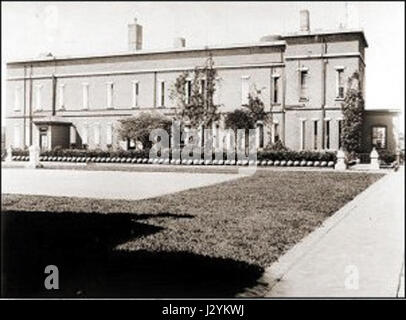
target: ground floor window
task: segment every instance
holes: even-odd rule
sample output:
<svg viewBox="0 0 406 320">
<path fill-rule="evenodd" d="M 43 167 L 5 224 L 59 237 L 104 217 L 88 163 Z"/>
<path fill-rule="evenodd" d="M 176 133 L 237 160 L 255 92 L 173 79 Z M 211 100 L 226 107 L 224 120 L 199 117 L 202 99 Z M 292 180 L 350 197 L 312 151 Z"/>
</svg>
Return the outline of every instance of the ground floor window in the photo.
<svg viewBox="0 0 406 320">
<path fill-rule="evenodd" d="M 316 150 L 317 150 L 318 146 L 318 122 L 316 119 L 314 122 L 314 133 L 313 144 L 314 142 L 313 149 Z"/>
<path fill-rule="evenodd" d="M 326 149 L 330 149 L 330 121 L 328 120 L 326 120 L 325 125 L 325 147 Z"/>
<path fill-rule="evenodd" d="M 373 126 L 372 129 L 372 146 L 373 146 L 380 149 L 385 149 L 386 147 L 386 126 Z"/>
<path fill-rule="evenodd" d="M 340 149 L 342 145 L 342 137 L 341 139 L 342 131 L 342 120 L 339 120 L 338 123 L 338 149 Z"/>
</svg>

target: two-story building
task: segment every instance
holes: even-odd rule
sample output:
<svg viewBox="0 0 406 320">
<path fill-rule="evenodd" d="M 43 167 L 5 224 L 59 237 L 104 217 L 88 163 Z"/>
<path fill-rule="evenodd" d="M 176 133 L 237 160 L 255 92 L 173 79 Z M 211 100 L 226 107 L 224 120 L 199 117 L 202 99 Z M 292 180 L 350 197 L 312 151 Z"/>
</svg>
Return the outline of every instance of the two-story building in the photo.
<svg viewBox="0 0 406 320">
<path fill-rule="evenodd" d="M 215 102 L 220 105 L 221 120 L 215 125 L 220 131 L 224 128 L 224 115 L 246 104 L 249 91 L 260 87 L 267 112 L 273 112 L 273 124 L 268 128 L 260 127 L 260 147 L 280 139 L 289 148 L 296 150 L 337 150 L 340 146 L 340 134 L 342 117 L 341 106 L 345 95 L 347 79 L 356 71 L 360 76 L 360 85 L 364 88 L 365 62 L 365 50 L 368 46 L 364 33 L 360 30 L 310 31 L 309 12 L 305 10 L 300 12 L 300 31 L 292 34 L 264 36 L 256 43 L 191 48 L 186 47 L 184 38 L 175 39 L 173 48 L 160 50 L 142 50 L 142 27 L 136 21 L 129 25 L 129 51 L 121 53 L 68 57 L 49 56 L 25 60 L 7 62 L 7 102 L 6 127 L 7 145 L 19 149 L 36 143 L 43 149 L 75 147 L 100 148 L 104 149 L 121 145 L 115 130 L 119 124 L 118 120 L 147 111 L 158 111 L 170 116 L 174 113 L 175 102 L 170 99 L 170 89 L 181 72 L 203 65 L 209 56 L 213 57 L 218 74 Z M 364 133 L 366 146 L 381 143 L 382 147 L 396 145 L 387 141 L 397 129 L 393 126 L 392 113 L 383 112 L 385 120 L 375 116 L 370 119 Z"/>
</svg>

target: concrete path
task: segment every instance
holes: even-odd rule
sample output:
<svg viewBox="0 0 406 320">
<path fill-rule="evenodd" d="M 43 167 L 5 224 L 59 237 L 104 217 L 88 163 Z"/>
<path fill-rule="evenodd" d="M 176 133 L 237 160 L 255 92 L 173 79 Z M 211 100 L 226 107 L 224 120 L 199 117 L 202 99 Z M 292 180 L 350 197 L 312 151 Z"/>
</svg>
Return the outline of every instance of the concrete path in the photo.
<svg viewBox="0 0 406 320">
<path fill-rule="evenodd" d="M 1 181 L 2 193 L 41 195 L 96 198 L 111 199 L 124 199 L 135 200 L 159 196 L 188 189 L 206 186 L 242 177 L 237 174 L 209 174 L 162 172 L 133 172 L 111 171 L 85 171 L 50 169 L 2 169 L 2 176 Z"/>
<path fill-rule="evenodd" d="M 405 252 L 404 243 L 405 239 L 404 220 L 405 216 L 404 207 L 404 175 L 402 167 L 399 172 L 388 174 L 361 194 L 330 218 L 319 228 L 290 250 L 275 263 L 267 269 L 264 275 L 265 281 L 271 285 L 271 289 L 266 296 L 271 297 L 389 297 L 404 296 L 404 262 Z"/>
</svg>

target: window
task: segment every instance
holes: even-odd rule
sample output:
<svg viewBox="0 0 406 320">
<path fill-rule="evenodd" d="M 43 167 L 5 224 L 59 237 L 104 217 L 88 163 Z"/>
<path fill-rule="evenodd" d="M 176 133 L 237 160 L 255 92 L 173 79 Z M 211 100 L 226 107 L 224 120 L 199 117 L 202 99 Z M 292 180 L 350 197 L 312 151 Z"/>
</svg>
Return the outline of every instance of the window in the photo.
<svg viewBox="0 0 406 320">
<path fill-rule="evenodd" d="M 318 121 L 316 120 L 313 121 L 314 125 L 314 129 L 313 142 L 313 149 L 316 150 L 318 149 Z"/>
<path fill-rule="evenodd" d="M 263 123 L 257 123 L 257 139 L 257 144 L 258 148 L 263 148 L 264 146 L 264 130 Z"/>
<path fill-rule="evenodd" d="M 82 99 L 83 106 L 82 104 L 83 109 L 88 109 L 89 107 L 89 84 L 87 83 L 83 83 L 82 86 L 82 95 L 83 101 Z"/>
<path fill-rule="evenodd" d="M 137 108 L 139 105 L 139 82 L 137 81 L 133 81 L 132 84 L 132 106 L 133 108 Z"/>
<path fill-rule="evenodd" d="M 109 123 L 107 124 L 106 133 L 106 144 L 109 145 L 107 146 L 112 145 L 112 141 L 113 139 L 112 135 L 113 131 L 113 127 L 111 123 Z"/>
<path fill-rule="evenodd" d="M 94 143 L 97 145 L 101 144 L 100 143 L 100 124 L 95 124 L 94 129 Z"/>
<path fill-rule="evenodd" d="M 87 145 L 88 143 L 88 125 L 86 124 L 84 124 L 83 129 L 82 139 L 82 143 L 83 145 Z"/>
<path fill-rule="evenodd" d="M 249 86 L 249 76 L 243 76 L 241 79 L 241 105 L 248 105 Z"/>
<path fill-rule="evenodd" d="M 42 110 L 42 85 L 37 85 L 36 87 L 36 91 L 35 96 L 36 94 L 35 103 L 35 110 L 39 111 Z"/>
<path fill-rule="evenodd" d="M 302 119 L 304 120 L 301 120 L 301 140 L 300 149 L 303 150 L 305 149 L 305 145 L 306 129 L 305 131 L 306 127 L 306 120 Z"/>
<path fill-rule="evenodd" d="M 326 149 L 330 149 L 330 120 L 325 120 L 325 147 Z"/>
<path fill-rule="evenodd" d="M 14 96 L 14 111 L 19 111 L 21 108 L 21 97 L 22 91 L 20 86 L 16 86 L 18 87 L 15 87 Z"/>
<path fill-rule="evenodd" d="M 336 99 L 344 99 L 344 68 L 342 67 L 336 67 L 337 75 L 337 84 L 336 95 Z"/>
<path fill-rule="evenodd" d="M 112 82 L 108 82 L 106 83 L 107 89 L 107 107 L 108 109 L 112 109 L 113 107 L 113 101 L 114 87 L 114 83 Z"/>
<path fill-rule="evenodd" d="M 187 80 L 185 85 L 186 87 L 185 86 L 186 94 L 186 103 L 190 103 L 191 102 L 192 88 L 192 82 L 189 80 Z"/>
<path fill-rule="evenodd" d="M 342 145 L 342 136 L 341 138 L 342 132 L 342 120 L 338 120 L 338 149 L 340 149 Z"/>
<path fill-rule="evenodd" d="M 279 101 L 279 92 L 278 94 L 279 86 L 279 76 L 275 75 L 274 75 L 272 79 L 272 103 L 277 104 Z"/>
<path fill-rule="evenodd" d="M 307 99 L 307 95 L 308 77 L 308 70 L 306 69 L 301 69 L 299 73 L 300 75 L 299 83 L 300 85 L 300 99 Z"/>
<path fill-rule="evenodd" d="M 165 105 L 165 83 L 164 81 L 160 81 L 159 86 L 159 105 L 160 107 L 164 107 Z"/>
<path fill-rule="evenodd" d="M 206 82 L 203 78 L 200 82 L 200 92 L 204 97 L 206 94 Z"/>
<path fill-rule="evenodd" d="M 386 126 L 373 126 L 372 129 L 372 146 L 377 148 L 380 149 L 385 149 L 386 147 Z"/>
<path fill-rule="evenodd" d="M 75 145 L 77 141 L 76 138 L 77 134 L 76 132 L 76 128 L 74 126 L 70 126 L 70 145 Z"/>
<path fill-rule="evenodd" d="M 275 143 L 279 141 L 280 140 L 279 133 L 279 125 L 278 123 L 274 123 L 274 140 L 273 142 Z"/>
<path fill-rule="evenodd" d="M 14 130 L 14 147 L 16 148 L 20 148 L 21 146 L 21 132 L 20 127 L 19 125 L 15 125 Z"/>
<path fill-rule="evenodd" d="M 220 99 L 221 85 L 222 85 L 220 81 L 220 77 L 216 77 L 215 82 L 216 80 L 215 85 L 216 83 L 215 89 L 213 93 L 213 102 L 215 105 L 219 105 L 220 103 Z"/>
<path fill-rule="evenodd" d="M 64 84 L 60 84 L 59 87 L 59 94 L 58 105 L 59 109 L 64 109 L 64 98 L 65 86 Z"/>
</svg>

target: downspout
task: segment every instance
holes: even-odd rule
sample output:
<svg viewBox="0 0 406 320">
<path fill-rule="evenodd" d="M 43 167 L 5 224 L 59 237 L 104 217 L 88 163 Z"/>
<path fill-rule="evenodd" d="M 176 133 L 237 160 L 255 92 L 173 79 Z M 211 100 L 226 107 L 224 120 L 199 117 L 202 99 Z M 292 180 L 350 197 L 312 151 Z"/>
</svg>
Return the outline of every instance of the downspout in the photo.
<svg viewBox="0 0 406 320">
<path fill-rule="evenodd" d="M 285 117 L 286 117 L 285 112 L 285 108 L 286 88 L 286 71 L 285 73 L 286 67 L 284 57 L 284 52 L 281 52 L 281 56 L 282 58 L 281 62 L 284 63 L 284 66 L 282 70 L 282 125 L 283 127 L 281 131 L 282 131 L 282 141 L 285 146 L 286 146 L 285 136 L 286 130 L 286 125 L 285 127 L 286 122 Z"/>
<path fill-rule="evenodd" d="M 23 136 L 24 146 L 27 146 L 26 135 L 26 129 L 27 131 L 26 124 L 27 120 L 26 103 L 26 73 L 27 75 L 26 65 L 24 65 L 24 74 L 23 93 Z"/>
<path fill-rule="evenodd" d="M 326 64 L 327 62 L 324 57 L 324 54 L 327 53 L 327 44 L 326 44 L 324 39 L 322 39 L 323 44 L 322 45 L 321 60 L 322 58 L 322 99 L 321 103 L 322 115 L 321 136 L 322 137 L 321 142 L 322 142 L 321 146 L 324 151 L 325 148 L 325 124 L 326 112 L 325 108 L 326 102 Z"/>
<path fill-rule="evenodd" d="M 30 119 L 29 128 L 29 141 L 30 147 L 32 144 L 32 134 L 33 124 L 32 105 L 32 99 L 33 93 L 32 95 L 33 86 L 32 79 L 33 67 L 31 63 L 30 68 L 29 83 L 30 87 L 29 92 L 29 121 Z"/>
<path fill-rule="evenodd" d="M 57 79 L 53 73 L 52 76 L 52 116 L 55 116 L 56 114 L 56 89 Z"/>
</svg>

